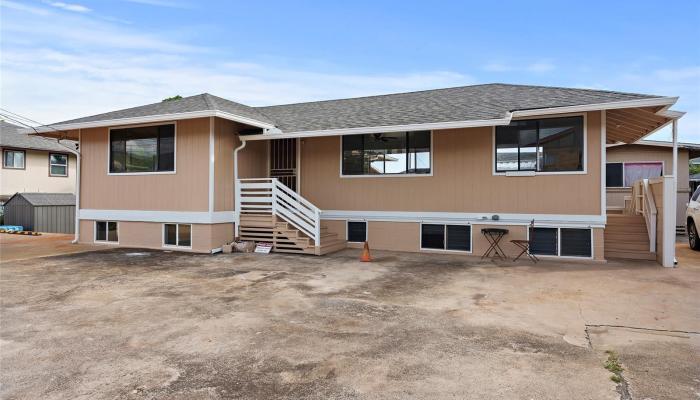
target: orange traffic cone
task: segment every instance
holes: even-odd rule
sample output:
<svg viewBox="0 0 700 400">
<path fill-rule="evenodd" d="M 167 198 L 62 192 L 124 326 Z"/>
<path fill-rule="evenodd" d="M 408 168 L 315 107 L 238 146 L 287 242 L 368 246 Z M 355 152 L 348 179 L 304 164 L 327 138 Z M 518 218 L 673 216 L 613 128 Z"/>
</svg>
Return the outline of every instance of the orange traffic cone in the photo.
<svg viewBox="0 0 700 400">
<path fill-rule="evenodd" d="M 369 245 L 367 241 L 365 241 L 364 244 L 364 248 L 361 256 L 360 259 L 361 262 L 369 262 L 372 260 L 370 254 Z"/>
</svg>

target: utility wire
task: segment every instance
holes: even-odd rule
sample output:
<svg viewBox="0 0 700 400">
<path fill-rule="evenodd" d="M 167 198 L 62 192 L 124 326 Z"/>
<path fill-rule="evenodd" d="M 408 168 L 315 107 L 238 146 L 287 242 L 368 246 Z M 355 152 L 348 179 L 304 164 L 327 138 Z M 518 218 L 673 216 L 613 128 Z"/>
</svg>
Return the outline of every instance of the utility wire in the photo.
<svg viewBox="0 0 700 400">
<path fill-rule="evenodd" d="M 61 144 L 61 139 L 56 139 L 54 142 L 54 139 L 48 138 L 41 136 L 35 127 L 24 121 L 26 121 L 47 127 L 57 132 L 62 133 L 63 132 L 49 125 L 43 124 L 39 122 L 2 108 L 0 108 L 0 116 L 6 119 L 31 129 L 36 133 L 36 136 L 50 142 L 55 143 L 71 151 L 72 152 L 79 153 L 79 148 L 72 148 L 62 143 Z"/>
</svg>

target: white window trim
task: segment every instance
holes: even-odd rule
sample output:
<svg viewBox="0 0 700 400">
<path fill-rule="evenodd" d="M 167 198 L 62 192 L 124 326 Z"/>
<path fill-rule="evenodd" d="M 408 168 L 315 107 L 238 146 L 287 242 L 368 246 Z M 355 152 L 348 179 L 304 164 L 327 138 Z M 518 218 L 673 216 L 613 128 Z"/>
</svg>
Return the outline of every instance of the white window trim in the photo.
<svg viewBox="0 0 700 400">
<path fill-rule="evenodd" d="M 549 228 L 557 230 L 557 255 L 548 255 L 532 254 L 539 258 L 573 259 L 580 260 L 593 260 L 595 257 L 594 251 L 595 247 L 593 227 L 577 227 L 561 226 L 543 225 L 535 224 L 534 228 Z M 561 228 L 568 229 L 589 229 L 590 235 L 590 241 L 591 245 L 590 252 L 591 255 L 587 257 L 583 256 L 561 256 Z M 528 241 L 530 237 L 529 225 L 526 231 Z"/>
<path fill-rule="evenodd" d="M 365 220 L 346 220 L 345 228 L 345 237 L 347 242 L 350 243 L 363 243 L 368 241 L 368 222 Z M 365 240 L 360 242 L 352 241 L 349 240 L 349 224 L 350 222 L 357 223 L 364 223 L 365 225 Z"/>
<path fill-rule="evenodd" d="M 665 162 L 661 160 L 657 161 L 607 161 L 605 165 L 612 164 L 622 164 L 622 176 L 623 186 L 608 186 L 606 181 L 606 189 L 631 189 L 631 186 L 624 186 L 625 170 L 627 164 L 655 164 L 662 163 L 662 173 L 661 177 L 662 177 L 666 168 Z"/>
<path fill-rule="evenodd" d="M 434 174 L 434 139 L 433 141 L 434 134 L 434 130 L 429 130 L 430 134 L 430 173 L 426 174 L 383 174 L 371 175 L 367 174 L 355 175 L 347 175 L 343 174 L 343 136 L 338 136 L 339 142 L 339 178 L 399 178 L 422 177 L 432 177 Z M 403 131 L 397 133 L 405 132 L 410 132 L 425 131 L 423 130 L 411 130 L 409 131 Z M 389 133 L 396 133 L 398 132 L 386 132 Z M 370 132 L 365 134 L 371 134 Z"/>
<path fill-rule="evenodd" d="M 473 242 L 474 232 L 473 225 L 469 223 L 436 222 L 430 221 L 425 222 L 421 221 L 420 223 L 418 235 L 419 245 L 419 250 L 423 252 L 446 253 L 469 254 L 473 254 Z M 458 226 L 470 226 L 470 236 L 469 251 L 458 250 L 454 250 L 446 249 L 447 245 L 447 225 Z M 431 225 L 443 225 L 444 239 L 444 247 L 446 247 L 442 249 L 424 248 L 422 245 L 422 227 L 424 224 Z"/>
<path fill-rule="evenodd" d="M 27 159 L 27 154 L 26 150 L 9 148 L 10 149 L 3 149 L 2 154 L 2 167 L 5 169 L 23 170 L 26 169 Z M 5 159 L 6 161 L 5 155 L 7 152 L 18 153 L 22 153 L 23 155 L 23 164 L 21 167 L 9 166 L 8 167 L 5 163 Z M 13 165 L 14 163 L 14 155 L 13 157 Z"/>
<path fill-rule="evenodd" d="M 128 176 L 151 175 L 163 175 L 176 174 L 177 170 L 177 147 L 178 121 L 166 121 L 162 122 L 152 123 L 147 124 L 131 125 L 108 127 L 108 138 L 106 146 L 107 150 L 107 175 L 112 176 Z M 112 173 L 110 169 L 111 163 L 111 131 L 115 129 L 134 128 L 151 126 L 170 125 L 174 125 L 174 142 L 173 153 L 174 151 L 173 160 L 173 171 L 134 172 Z"/>
<path fill-rule="evenodd" d="M 173 223 L 168 222 L 162 224 L 162 248 L 183 249 L 192 249 L 193 236 L 192 225 L 193 224 Z M 179 225 L 190 225 L 190 246 L 179 246 Z M 165 239 L 165 225 L 176 225 L 176 239 L 177 245 L 166 244 Z"/>
<path fill-rule="evenodd" d="M 57 152 L 49 152 L 49 176 L 54 177 L 68 177 L 69 175 L 69 168 L 70 158 L 69 154 L 65 153 Z M 52 163 L 51 160 L 52 155 L 62 155 L 66 157 L 66 163 L 64 164 L 60 164 Z M 61 166 L 65 167 L 66 173 L 64 174 L 55 174 L 51 172 L 51 167 L 53 167 L 54 166 Z"/>
<path fill-rule="evenodd" d="M 107 220 L 94 220 L 93 225 L 93 242 L 97 244 L 114 245 L 119 245 L 120 231 L 120 226 L 119 221 Z M 110 222 L 117 223 L 117 241 L 108 241 L 108 227 Z M 105 240 L 97 240 L 97 222 L 105 222 L 107 231 L 106 232 Z"/>
<path fill-rule="evenodd" d="M 583 117 L 583 171 L 559 171 L 549 172 L 527 171 L 512 171 L 496 172 L 496 126 L 492 126 L 492 137 L 491 162 L 493 176 L 506 176 L 510 177 L 527 176 L 554 175 L 584 175 L 588 174 L 587 166 L 588 164 L 588 134 L 587 111 L 580 113 L 569 113 L 548 115 L 523 117 L 519 118 L 513 118 L 512 121 L 529 120 L 535 120 L 570 117 L 579 116 Z"/>
</svg>

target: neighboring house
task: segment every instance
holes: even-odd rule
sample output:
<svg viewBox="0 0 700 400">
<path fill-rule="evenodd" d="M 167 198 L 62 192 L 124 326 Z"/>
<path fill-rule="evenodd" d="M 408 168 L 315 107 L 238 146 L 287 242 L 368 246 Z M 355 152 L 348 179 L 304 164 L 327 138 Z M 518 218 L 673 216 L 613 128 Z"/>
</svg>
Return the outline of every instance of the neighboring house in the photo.
<svg viewBox="0 0 700 400">
<path fill-rule="evenodd" d="M 0 121 L 0 149 L 2 153 L 2 167 L 0 171 L 0 203 L 3 203 L 16 193 L 21 192 L 66 193 L 75 193 L 76 156 L 71 151 L 75 151 L 76 142 L 66 140 L 59 143 L 54 139 L 36 136 L 31 136 L 21 132 L 24 128 L 5 121 Z"/>
<path fill-rule="evenodd" d="M 607 206 L 609 212 L 621 212 L 625 207 L 625 200 L 631 201 L 632 192 L 631 187 L 635 180 L 647 178 L 656 178 L 673 172 L 667 170 L 673 165 L 673 144 L 669 142 L 648 140 L 642 140 L 632 144 L 611 144 L 607 146 L 606 166 Z M 686 218 L 686 206 L 692 193 L 689 172 L 689 159 L 700 156 L 700 144 L 684 143 L 678 143 L 678 164 L 677 209 L 676 226 L 685 232 Z"/>
<path fill-rule="evenodd" d="M 668 110 L 678 98 L 593 90 L 498 84 L 490 84 L 415 92 L 254 108 L 208 94 L 204 94 L 62 122 L 40 129 L 44 135 L 79 140 L 81 152 L 79 199 L 79 241 L 202 252 L 216 251 L 236 237 L 273 242 L 275 251 L 321 254 L 368 240 L 373 249 L 481 255 L 489 246 L 480 229 L 495 226 L 510 230 L 501 244 L 508 255 L 517 254 L 509 240 L 532 237 L 532 252 L 539 255 L 605 261 L 605 230 L 611 217 L 606 214 L 605 169 L 605 143 L 632 143 L 671 123 L 684 114 Z M 647 250 L 664 265 L 673 265 L 674 243 L 667 223 L 672 207 L 663 208 L 659 197 L 659 235 L 648 237 Z M 655 182 L 654 196 L 662 196 L 673 184 L 672 176 Z M 624 240 L 624 223 L 621 236 L 609 240 Z M 534 219 L 535 229 L 527 229 Z"/>
</svg>

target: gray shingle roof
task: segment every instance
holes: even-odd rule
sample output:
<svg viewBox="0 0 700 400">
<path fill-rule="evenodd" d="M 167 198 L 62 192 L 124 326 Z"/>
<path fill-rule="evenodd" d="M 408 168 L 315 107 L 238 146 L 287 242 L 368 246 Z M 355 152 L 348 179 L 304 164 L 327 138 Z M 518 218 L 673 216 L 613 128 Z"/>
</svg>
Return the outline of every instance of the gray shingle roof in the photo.
<svg viewBox="0 0 700 400">
<path fill-rule="evenodd" d="M 294 132 L 381 126 L 495 119 L 504 118 L 509 111 L 584 105 L 656 98 L 663 97 L 640 94 L 598 90 L 503 84 L 496 83 L 403 93 L 262 107 L 251 107 L 208 94 L 187 97 L 180 100 L 163 102 L 66 121 L 59 124 L 86 122 L 166 114 L 210 110 L 223 111 L 275 125 L 284 132 Z"/>
<path fill-rule="evenodd" d="M 91 116 L 61 122 L 60 124 L 87 122 L 148 116 L 155 115 L 173 114 L 186 112 L 209 111 L 213 110 L 226 112 L 240 116 L 271 124 L 274 123 L 255 108 L 238 103 L 216 96 L 206 93 L 187 97 L 178 100 L 166 101 L 157 103 L 99 114 Z"/>
<path fill-rule="evenodd" d="M 27 200 L 31 204 L 35 206 L 64 206 L 75 205 L 75 195 L 70 193 L 18 193 L 14 196 L 20 196 Z"/>
<path fill-rule="evenodd" d="M 442 89 L 346 99 L 263 107 L 257 108 L 277 122 L 278 127 L 284 132 L 412 124 L 494 119 L 504 118 L 508 111 L 569 106 L 654 98 L 658 96 L 595 90 L 501 84 L 485 84 Z"/>
<path fill-rule="evenodd" d="M 54 151 L 66 153 L 70 151 L 66 147 L 75 150 L 75 142 L 66 140 L 62 140 L 60 145 L 55 139 L 41 137 L 19 132 L 27 127 L 18 126 L 3 120 L 0 123 L 0 147 L 8 147 L 22 149 L 28 149 Z"/>
</svg>

